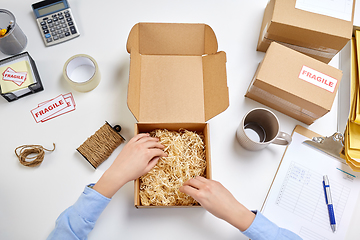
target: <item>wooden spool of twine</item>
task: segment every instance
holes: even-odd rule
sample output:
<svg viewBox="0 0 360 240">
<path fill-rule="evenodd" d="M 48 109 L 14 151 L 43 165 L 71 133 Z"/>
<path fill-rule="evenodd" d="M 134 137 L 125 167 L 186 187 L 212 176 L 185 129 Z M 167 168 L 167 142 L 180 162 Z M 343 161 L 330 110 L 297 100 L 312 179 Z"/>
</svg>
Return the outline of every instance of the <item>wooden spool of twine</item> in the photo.
<svg viewBox="0 0 360 240">
<path fill-rule="evenodd" d="M 15 149 L 15 153 L 19 160 L 22 165 L 29 167 L 35 167 L 40 165 L 44 159 L 45 151 L 49 151 L 51 152 L 55 150 L 55 144 L 53 143 L 54 148 L 51 150 L 47 149 L 40 145 L 24 145 L 20 146 Z M 35 154 L 35 156 L 28 156 L 32 154 Z M 28 160 L 33 160 L 31 161 L 26 161 Z"/>
<path fill-rule="evenodd" d="M 100 129 L 96 131 L 94 135 L 90 136 L 81 146 L 76 149 L 95 169 L 108 158 L 111 154 L 121 143 L 126 140 L 117 132 L 120 132 L 121 128 L 118 124 L 113 129 L 107 121 Z"/>
</svg>

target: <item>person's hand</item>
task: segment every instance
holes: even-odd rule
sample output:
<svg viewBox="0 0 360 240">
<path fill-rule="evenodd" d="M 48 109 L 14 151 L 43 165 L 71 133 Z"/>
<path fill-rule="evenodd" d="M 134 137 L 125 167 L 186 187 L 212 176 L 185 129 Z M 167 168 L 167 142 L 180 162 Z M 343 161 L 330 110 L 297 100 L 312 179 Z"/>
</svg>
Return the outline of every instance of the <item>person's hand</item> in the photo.
<svg viewBox="0 0 360 240">
<path fill-rule="evenodd" d="M 146 132 L 145 134 L 139 134 L 131 139 L 124 147 L 113 163 L 94 186 L 93 189 L 94 189 L 106 197 L 110 198 L 126 183 L 132 180 L 134 180 L 150 171 L 156 164 L 159 158 L 168 156 L 163 151 L 164 146 L 160 143 L 158 138 L 152 138 Z"/>
<path fill-rule="evenodd" d="M 245 231 L 251 224 L 255 218 L 255 214 L 253 213 L 236 200 L 232 194 L 220 183 L 213 180 L 210 180 L 200 176 L 195 177 L 197 178 L 193 178 L 184 183 L 182 187 L 180 187 L 180 191 L 193 197 L 197 201 L 201 204 L 204 208 L 215 216 L 224 220 L 228 222 L 240 230 Z"/>
</svg>

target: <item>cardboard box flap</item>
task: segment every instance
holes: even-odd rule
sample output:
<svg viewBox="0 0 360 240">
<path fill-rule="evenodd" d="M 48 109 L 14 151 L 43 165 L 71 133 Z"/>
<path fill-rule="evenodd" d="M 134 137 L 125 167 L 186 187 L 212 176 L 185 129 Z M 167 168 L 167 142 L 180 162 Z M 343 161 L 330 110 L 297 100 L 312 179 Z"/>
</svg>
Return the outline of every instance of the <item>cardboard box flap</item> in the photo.
<svg viewBox="0 0 360 240">
<path fill-rule="evenodd" d="M 132 51 L 130 54 L 130 71 L 128 87 L 127 102 L 128 107 L 131 111 L 137 120 L 138 120 L 139 115 L 140 111 L 140 93 L 141 71 L 141 55 L 136 51 Z"/>
<path fill-rule="evenodd" d="M 203 83 L 202 60 L 202 56 L 179 56 L 157 55 L 141 55 L 141 67 L 140 100 L 140 105 L 138 121 L 143 122 L 204 122 L 204 102 Z"/>
<path fill-rule="evenodd" d="M 207 121 L 213 117 L 226 110 L 229 105 L 229 96 L 227 84 L 226 67 L 226 53 L 221 51 L 216 54 L 203 57 L 203 67 L 204 89 L 204 95 L 205 121 Z"/>
<path fill-rule="evenodd" d="M 127 50 L 130 54 L 132 48 L 136 49 L 140 54 L 147 55 L 196 55 L 200 56 L 206 54 L 212 54 L 217 52 L 218 45 L 215 34 L 211 28 L 205 24 L 193 24 L 171 23 L 138 23 L 131 29 L 127 43 Z"/>
<path fill-rule="evenodd" d="M 134 25 L 131 30 L 128 37 L 127 42 L 127 52 L 130 53 L 132 48 L 138 52 L 139 52 L 139 25 L 141 23 Z"/>
<path fill-rule="evenodd" d="M 226 75 L 226 56 L 225 52 L 203 56 L 179 56 L 157 55 L 142 55 L 131 51 L 131 57 L 130 74 L 128 90 L 128 107 L 139 122 L 147 122 L 151 123 L 162 122 L 204 122 L 225 110 L 229 104 L 229 98 Z"/>
</svg>

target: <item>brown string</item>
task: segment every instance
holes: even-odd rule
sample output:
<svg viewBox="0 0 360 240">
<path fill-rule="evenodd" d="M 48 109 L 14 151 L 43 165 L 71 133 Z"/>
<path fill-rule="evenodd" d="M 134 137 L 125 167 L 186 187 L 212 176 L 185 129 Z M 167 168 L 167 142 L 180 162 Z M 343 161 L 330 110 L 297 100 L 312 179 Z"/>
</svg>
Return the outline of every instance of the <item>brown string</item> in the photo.
<svg viewBox="0 0 360 240">
<path fill-rule="evenodd" d="M 53 143 L 54 148 L 51 150 L 47 149 L 40 145 L 24 145 L 20 146 L 15 149 L 15 153 L 19 160 L 22 165 L 29 167 L 35 167 L 41 164 L 44 158 L 45 152 L 45 151 L 49 151 L 51 152 L 55 150 L 55 144 Z M 30 157 L 28 156 L 32 154 L 37 154 L 34 156 Z M 28 160 L 33 160 L 31 161 L 26 161 Z"/>
<path fill-rule="evenodd" d="M 111 155 L 111 154 L 124 140 L 110 125 L 106 123 L 99 130 L 95 132 L 95 134 L 91 136 L 79 147 L 77 149 L 95 169 Z"/>
</svg>

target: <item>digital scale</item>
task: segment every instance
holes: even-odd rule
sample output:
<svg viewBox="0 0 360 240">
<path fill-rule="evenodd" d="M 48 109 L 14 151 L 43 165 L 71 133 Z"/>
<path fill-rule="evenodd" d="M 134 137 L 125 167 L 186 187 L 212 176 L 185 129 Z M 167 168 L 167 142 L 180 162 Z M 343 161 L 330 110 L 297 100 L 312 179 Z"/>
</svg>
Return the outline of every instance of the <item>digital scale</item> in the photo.
<svg viewBox="0 0 360 240">
<path fill-rule="evenodd" d="M 77 27 L 67 0 L 46 0 L 32 4 L 33 11 L 36 17 L 37 22 L 42 38 L 44 42 L 45 46 L 51 46 L 78 37 L 80 34 Z"/>
</svg>

